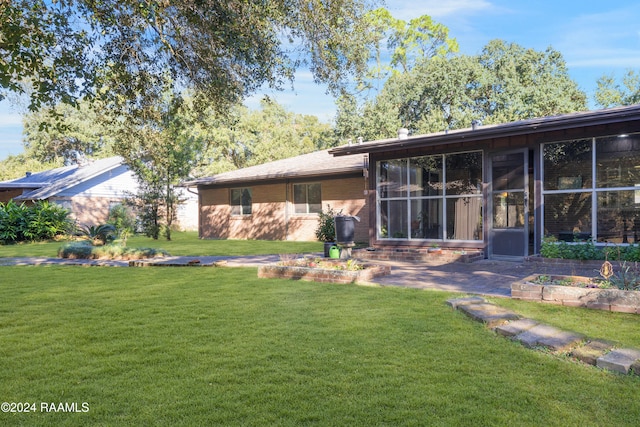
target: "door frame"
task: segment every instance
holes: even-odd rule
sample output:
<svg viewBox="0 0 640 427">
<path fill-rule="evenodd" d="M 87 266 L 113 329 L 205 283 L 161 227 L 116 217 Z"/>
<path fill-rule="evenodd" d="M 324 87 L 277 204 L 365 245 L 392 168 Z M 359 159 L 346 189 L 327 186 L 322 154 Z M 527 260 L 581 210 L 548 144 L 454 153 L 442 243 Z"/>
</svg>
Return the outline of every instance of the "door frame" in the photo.
<svg viewBox="0 0 640 427">
<path fill-rule="evenodd" d="M 529 161 L 529 148 L 491 152 L 488 156 L 488 188 L 486 200 L 487 202 L 487 216 L 488 258 L 493 259 L 510 259 L 519 260 L 529 255 L 529 224 L 531 212 L 530 211 L 530 202 Z M 523 188 L 503 190 L 499 193 L 523 193 L 523 205 L 524 221 L 522 229 L 522 238 L 523 242 L 522 255 L 506 255 L 494 253 L 494 239 L 496 230 L 510 230 L 507 228 L 500 228 L 494 227 L 494 181 L 493 172 L 494 158 L 512 154 L 521 154 L 523 161 Z"/>
</svg>

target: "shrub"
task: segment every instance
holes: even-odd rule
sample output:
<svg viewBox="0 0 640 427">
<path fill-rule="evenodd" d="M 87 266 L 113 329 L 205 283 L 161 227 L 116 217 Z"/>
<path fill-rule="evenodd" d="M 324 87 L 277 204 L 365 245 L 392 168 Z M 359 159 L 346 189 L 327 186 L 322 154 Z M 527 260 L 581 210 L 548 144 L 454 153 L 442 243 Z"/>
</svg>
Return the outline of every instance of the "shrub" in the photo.
<svg viewBox="0 0 640 427">
<path fill-rule="evenodd" d="M 23 241 L 36 241 L 52 239 L 59 236 L 68 234 L 72 227 L 72 222 L 69 216 L 69 211 L 57 205 L 49 203 L 48 201 L 38 201 L 33 206 L 28 206 L 23 203 L 19 205 L 12 200 L 6 203 L 0 203 L 0 243 L 13 243 Z"/>
<path fill-rule="evenodd" d="M 119 245 L 92 246 L 90 242 L 74 242 L 63 245 L 58 252 L 58 256 L 62 258 L 73 259 L 123 259 L 125 260 L 150 258 L 158 256 L 164 256 L 169 255 L 161 249 L 147 248 L 130 248 Z"/>
<path fill-rule="evenodd" d="M 621 261 L 640 262 L 640 245 L 635 244 L 620 246 L 616 245 L 603 247 L 597 246 L 592 242 L 583 242 L 569 243 L 562 241 L 558 241 L 554 236 L 544 237 L 540 252 L 541 256 L 547 258 L 573 259 L 580 260 L 598 260 Z"/>
<path fill-rule="evenodd" d="M 334 217 L 343 211 L 336 212 L 332 209 L 330 205 L 327 205 L 327 210 L 318 213 L 318 224 L 316 229 L 315 234 L 318 240 L 326 242 L 330 242 L 335 240 L 335 224 Z"/>
<path fill-rule="evenodd" d="M 91 240 L 95 244 L 103 245 L 112 241 L 115 240 L 116 234 L 116 229 L 113 225 L 109 224 L 104 224 L 97 226 L 88 226 L 81 229 L 81 234 Z"/>
</svg>

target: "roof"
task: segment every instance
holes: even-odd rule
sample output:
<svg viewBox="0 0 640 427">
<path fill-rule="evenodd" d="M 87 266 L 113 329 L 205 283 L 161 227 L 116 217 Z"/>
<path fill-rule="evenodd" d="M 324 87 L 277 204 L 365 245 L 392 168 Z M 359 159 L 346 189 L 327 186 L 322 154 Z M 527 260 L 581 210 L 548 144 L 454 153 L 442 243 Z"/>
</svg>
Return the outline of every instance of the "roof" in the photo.
<svg viewBox="0 0 640 427">
<path fill-rule="evenodd" d="M 336 158 L 329 154 L 329 150 L 320 151 L 240 169 L 186 182 L 182 185 L 189 186 L 228 184 L 258 181 L 328 176 L 349 173 L 360 172 L 365 167 L 363 154 L 353 155 Z"/>
<path fill-rule="evenodd" d="M 120 157 L 116 156 L 108 158 L 92 161 L 82 165 L 75 165 L 58 168 L 36 173 L 28 174 L 24 177 L 13 180 L 0 182 L 0 189 L 23 189 L 24 193 L 20 196 L 15 198 L 15 200 L 45 200 L 67 189 L 121 166 L 124 160 Z"/>
<path fill-rule="evenodd" d="M 591 126 L 605 125 L 633 120 L 640 121 L 640 104 L 637 105 L 559 115 L 525 120 L 502 124 L 478 126 L 474 129 L 470 128 L 407 137 L 403 139 L 395 138 L 373 141 L 355 145 L 338 147 L 329 150 L 330 155 L 343 156 L 359 153 L 372 153 L 426 146 L 459 143 L 467 141 L 473 142 L 497 138 L 523 135 Z"/>
</svg>

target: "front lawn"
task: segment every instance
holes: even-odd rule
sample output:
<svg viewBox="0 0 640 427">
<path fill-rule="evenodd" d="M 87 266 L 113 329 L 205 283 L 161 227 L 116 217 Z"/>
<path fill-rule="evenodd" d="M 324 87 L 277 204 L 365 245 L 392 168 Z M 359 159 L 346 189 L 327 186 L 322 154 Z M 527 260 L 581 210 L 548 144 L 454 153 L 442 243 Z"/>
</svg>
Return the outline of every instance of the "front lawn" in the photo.
<svg viewBox="0 0 640 427">
<path fill-rule="evenodd" d="M 334 425 L 338 426 L 373 425 L 636 425 L 640 415 L 640 377 L 617 375 L 538 351 L 530 350 L 497 335 L 444 304 L 453 294 L 400 288 L 373 288 L 256 278 L 256 269 L 232 268 L 117 268 L 55 267 L 0 267 L 0 395 L 5 402 L 15 402 L 88 403 L 88 413 L 0 413 L 1 425 Z M 630 335 L 640 327 L 637 316 L 599 312 L 588 320 L 603 323 L 601 332 L 612 339 Z M 577 323 L 584 309 L 568 309 L 550 314 L 559 322 Z M 549 309 L 533 309 L 542 317 Z M 521 310 L 531 305 L 518 302 Z M 609 331 L 605 322 L 615 321 Z"/>
<path fill-rule="evenodd" d="M 212 256 L 225 255 L 229 256 L 246 255 L 259 255 L 289 253 L 319 253 L 323 251 L 323 242 L 305 241 L 301 242 L 289 241 L 225 240 L 200 240 L 196 232 L 173 232 L 171 242 L 164 239 L 155 240 L 142 236 L 135 236 L 127 240 L 127 247 L 163 249 L 173 256 Z M 6 245 L 0 245 L 0 257 L 56 257 L 59 249 L 66 242 L 43 242 L 39 243 L 26 243 Z"/>
</svg>

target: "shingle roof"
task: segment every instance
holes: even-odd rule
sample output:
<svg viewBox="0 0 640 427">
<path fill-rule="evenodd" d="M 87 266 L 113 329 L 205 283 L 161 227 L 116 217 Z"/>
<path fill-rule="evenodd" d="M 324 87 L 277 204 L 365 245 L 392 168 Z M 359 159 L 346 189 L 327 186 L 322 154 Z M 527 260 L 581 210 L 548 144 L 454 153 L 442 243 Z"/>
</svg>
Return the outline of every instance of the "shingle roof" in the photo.
<svg viewBox="0 0 640 427">
<path fill-rule="evenodd" d="M 362 170 L 364 166 L 364 155 L 360 154 L 337 158 L 330 155 L 328 149 L 307 154 L 223 173 L 208 177 L 185 182 L 184 186 L 213 185 L 257 181 L 274 180 L 292 178 L 317 177 L 357 172 Z"/>
<path fill-rule="evenodd" d="M 67 189 L 113 169 L 121 165 L 124 160 L 120 157 L 116 156 L 89 162 L 89 163 L 81 166 L 76 165 L 57 168 L 46 171 L 35 173 L 13 180 L 0 182 L 0 189 L 19 189 L 30 190 L 15 198 L 17 200 L 44 200 Z"/>
</svg>

